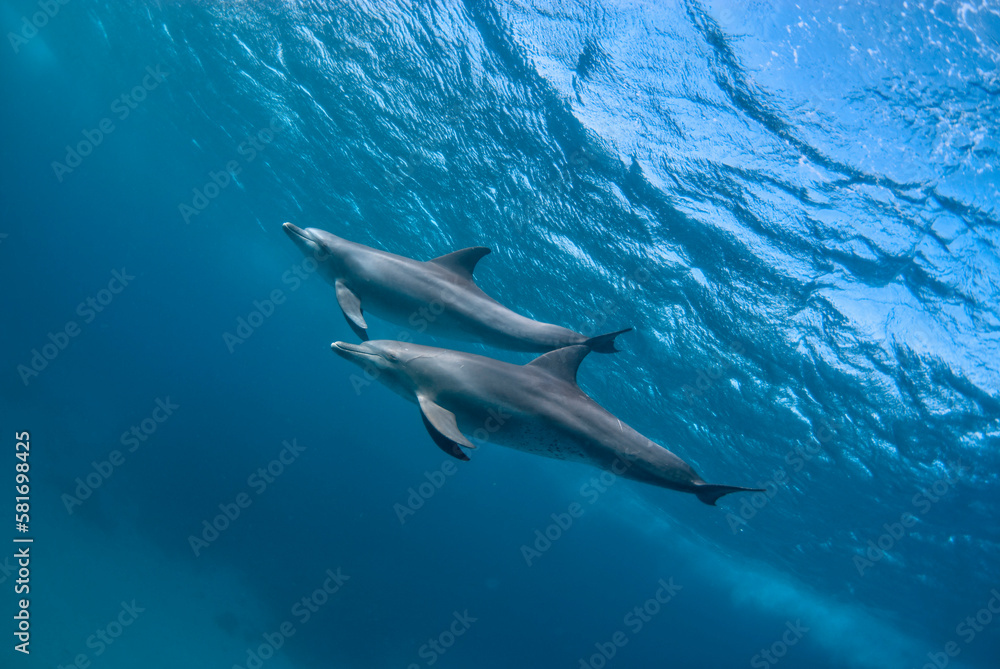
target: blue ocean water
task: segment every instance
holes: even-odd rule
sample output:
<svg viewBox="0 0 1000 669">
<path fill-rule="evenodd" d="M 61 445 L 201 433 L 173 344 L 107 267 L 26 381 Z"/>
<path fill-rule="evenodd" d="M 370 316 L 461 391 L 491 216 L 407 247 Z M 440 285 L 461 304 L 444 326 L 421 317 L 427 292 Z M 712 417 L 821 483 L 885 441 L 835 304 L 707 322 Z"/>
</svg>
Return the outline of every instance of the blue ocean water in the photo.
<svg viewBox="0 0 1000 669">
<path fill-rule="evenodd" d="M 1000 6 L 993 2 L 802 3 L 398 2 L 132 2 L 3 0 L 0 268 L 4 289 L 0 397 L 5 482 L 14 479 L 16 433 L 31 432 L 30 656 L 16 651 L 14 543 L 0 553 L 5 667 L 706 667 L 997 667 L 1000 649 L 1000 533 L 997 494 L 1000 438 L 1000 221 L 997 162 L 1000 103 Z M 626 481 L 601 482 L 597 470 L 499 448 L 479 448 L 468 464 L 449 460 L 428 438 L 416 409 L 329 352 L 330 341 L 354 340 L 327 286 L 280 230 L 285 220 L 422 260 L 475 244 L 494 249 L 476 271 L 483 290 L 522 313 L 592 334 L 632 326 L 617 355 L 591 356 L 580 371 L 582 388 L 623 420 L 686 459 L 711 482 L 764 487 L 766 495 L 730 495 L 713 509 L 686 495 Z M 517 363 L 532 356 L 424 338 Z M 399 328 L 371 319 L 375 337 L 398 337 Z"/>
</svg>

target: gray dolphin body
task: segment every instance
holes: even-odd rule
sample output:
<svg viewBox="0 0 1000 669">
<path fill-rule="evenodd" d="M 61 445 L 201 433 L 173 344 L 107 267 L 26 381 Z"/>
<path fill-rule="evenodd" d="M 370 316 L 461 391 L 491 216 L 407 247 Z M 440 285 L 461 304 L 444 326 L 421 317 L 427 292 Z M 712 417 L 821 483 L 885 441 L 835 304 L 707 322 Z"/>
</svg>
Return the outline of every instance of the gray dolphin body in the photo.
<svg viewBox="0 0 1000 669">
<path fill-rule="evenodd" d="M 473 272 L 477 262 L 491 250 L 484 247 L 467 248 L 424 262 L 389 253 L 347 240 L 315 228 L 302 229 L 285 222 L 284 230 L 303 252 L 317 259 L 321 273 L 335 286 L 338 302 L 352 330 L 364 341 L 368 339 L 363 309 L 396 324 L 447 337 L 483 342 L 500 348 L 519 351 L 543 352 L 570 345 L 584 344 L 599 352 L 615 352 L 614 338 L 623 331 L 590 338 L 566 328 L 529 319 L 507 308 L 484 293 L 473 281 Z"/>
<path fill-rule="evenodd" d="M 577 369 L 591 348 L 579 345 L 565 347 L 542 355 L 526 365 L 515 365 L 482 356 L 433 347 L 383 340 L 354 344 L 335 342 L 332 347 L 337 354 L 365 368 L 394 391 L 419 405 L 425 426 L 436 444 L 445 452 L 461 460 L 469 459 L 460 447 L 476 448 L 466 434 L 481 442 L 491 442 L 547 457 L 587 463 L 627 478 L 696 495 L 703 502 L 712 506 L 721 495 L 755 489 L 707 484 L 684 460 L 633 430 L 582 392 L 576 381 Z"/>
</svg>

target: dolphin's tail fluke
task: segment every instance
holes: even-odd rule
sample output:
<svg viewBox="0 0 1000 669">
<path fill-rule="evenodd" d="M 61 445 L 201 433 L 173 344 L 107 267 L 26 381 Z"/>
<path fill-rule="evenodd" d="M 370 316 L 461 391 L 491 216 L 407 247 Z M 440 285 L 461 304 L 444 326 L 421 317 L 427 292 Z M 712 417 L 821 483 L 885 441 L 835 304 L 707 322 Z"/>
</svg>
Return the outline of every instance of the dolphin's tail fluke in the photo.
<svg viewBox="0 0 1000 669">
<path fill-rule="evenodd" d="M 697 485 L 695 492 L 699 500 L 708 505 L 715 506 L 717 500 L 721 497 L 728 494 L 738 492 L 766 492 L 762 489 L 756 489 L 723 485 L 716 485 L 704 483 Z"/>
<path fill-rule="evenodd" d="M 614 353 L 619 351 L 615 346 L 615 338 L 619 335 L 632 330 L 632 327 L 618 331 L 600 335 L 588 339 L 583 343 L 593 351 L 601 353 Z"/>
</svg>

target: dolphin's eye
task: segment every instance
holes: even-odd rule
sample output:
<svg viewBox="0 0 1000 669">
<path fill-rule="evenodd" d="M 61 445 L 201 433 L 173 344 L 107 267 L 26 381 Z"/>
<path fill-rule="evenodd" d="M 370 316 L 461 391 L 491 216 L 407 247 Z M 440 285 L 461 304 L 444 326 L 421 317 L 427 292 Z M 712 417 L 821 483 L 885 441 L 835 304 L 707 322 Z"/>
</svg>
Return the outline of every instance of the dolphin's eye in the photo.
<svg viewBox="0 0 1000 669">
<path fill-rule="evenodd" d="M 398 362 L 398 357 L 395 353 L 391 352 L 387 352 L 385 355 L 386 359 L 390 362 L 394 363 Z"/>
</svg>

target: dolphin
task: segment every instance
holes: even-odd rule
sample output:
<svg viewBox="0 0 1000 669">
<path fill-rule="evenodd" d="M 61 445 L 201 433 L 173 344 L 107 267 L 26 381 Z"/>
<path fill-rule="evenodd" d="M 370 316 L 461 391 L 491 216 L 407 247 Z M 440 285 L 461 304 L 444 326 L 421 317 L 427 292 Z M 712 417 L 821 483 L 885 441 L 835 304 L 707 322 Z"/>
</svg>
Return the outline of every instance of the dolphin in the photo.
<svg viewBox="0 0 1000 669">
<path fill-rule="evenodd" d="M 529 319 L 505 307 L 484 293 L 474 282 L 473 271 L 478 261 L 491 250 L 484 247 L 467 248 L 424 262 L 393 254 L 350 241 L 316 228 L 302 229 L 286 221 L 283 229 L 304 253 L 315 258 L 324 277 L 335 286 L 337 299 L 349 326 L 362 341 L 368 340 L 364 309 L 390 322 L 431 334 L 482 342 L 500 348 L 518 351 L 544 352 L 570 345 L 583 344 L 601 353 L 615 353 L 614 338 L 626 330 L 589 338 L 570 329 Z"/>
<path fill-rule="evenodd" d="M 584 345 L 574 345 L 551 351 L 522 366 L 478 355 L 397 341 L 378 340 L 355 344 L 336 341 L 331 347 L 338 355 L 362 367 L 372 376 L 405 398 L 418 404 L 423 421 L 433 441 L 446 453 L 461 460 L 470 459 L 461 448 L 476 448 L 470 437 L 481 443 L 489 442 L 548 457 L 586 463 L 630 479 L 696 495 L 703 502 L 712 506 L 720 496 L 741 491 L 761 490 L 706 483 L 691 466 L 670 451 L 648 439 L 610 413 L 583 392 L 576 380 L 578 367 L 591 349 Z"/>
</svg>

